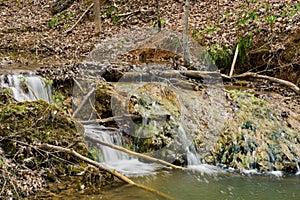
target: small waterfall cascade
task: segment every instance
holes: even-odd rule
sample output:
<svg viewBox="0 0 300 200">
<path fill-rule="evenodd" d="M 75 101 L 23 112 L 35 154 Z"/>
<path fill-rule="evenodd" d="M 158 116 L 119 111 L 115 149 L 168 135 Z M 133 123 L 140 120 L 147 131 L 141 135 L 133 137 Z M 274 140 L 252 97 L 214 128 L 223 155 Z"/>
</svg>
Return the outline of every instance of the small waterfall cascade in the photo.
<svg viewBox="0 0 300 200">
<path fill-rule="evenodd" d="M 89 147 L 92 152 L 96 152 L 96 154 L 99 154 L 98 161 L 111 168 L 115 169 L 124 174 L 132 176 L 138 176 L 156 173 L 154 172 L 162 166 L 154 163 L 153 164 L 140 162 L 137 158 L 128 154 L 124 153 L 106 146 L 100 145 L 95 146 L 95 143 L 88 143 Z M 96 124 L 92 124 L 90 125 L 86 125 L 84 126 L 87 137 L 92 137 L 98 139 L 107 143 L 114 144 L 122 147 L 122 135 L 117 133 L 112 134 L 103 127 Z M 101 152 L 102 153 L 98 153 L 98 151 Z"/>
<path fill-rule="evenodd" d="M 90 125 L 86 125 L 84 126 L 86 134 L 91 137 L 98 139 L 107 143 L 118 145 L 122 145 L 122 140 L 121 135 L 117 134 L 111 134 L 107 131 L 104 131 L 101 126 L 95 125 L 96 124 L 92 124 Z M 102 162 L 112 163 L 117 161 L 120 160 L 124 160 L 129 159 L 129 155 L 111 148 L 104 146 L 101 145 L 97 147 L 99 147 L 102 153 L 102 157 L 97 159 Z"/>
<path fill-rule="evenodd" d="M 296 175 L 300 175 L 300 171 L 299 162 L 297 162 L 297 170 Z"/>
<path fill-rule="evenodd" d="M 11 89 L 15 100 L 22 102 L 22 101 L 26 101 L 43 100 L 52 103 L 52 97 L 51 86 L 47 84 L 45 80 L 40 77 L 36 76 L 29 76 L 13 74 L 14 75 L 4 75 L 0 76 L 0 86 L 6 88 Z"/>
<path fill-rule="evenodd" d="M 181 123 L 179 126 L 178 132 L 179 131 L 180 140 L 182 144 L 182 145 L 185 149 L 186 153 L 186 157 L 188 166 L 197 165 L 201 164 L 199 157 L 195 148 L 193 144 L 194 144 L 191 138 L 188 138 L 188 137 L 184 128 Z"/>
</svg>

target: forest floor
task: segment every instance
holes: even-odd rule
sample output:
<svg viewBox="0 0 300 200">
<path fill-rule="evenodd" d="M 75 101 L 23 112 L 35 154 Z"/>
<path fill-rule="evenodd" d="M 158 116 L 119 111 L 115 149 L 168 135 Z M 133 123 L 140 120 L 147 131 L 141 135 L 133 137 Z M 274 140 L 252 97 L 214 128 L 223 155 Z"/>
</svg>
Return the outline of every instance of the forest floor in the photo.
<svg viewBox="0 0 300 200">
<path fill-rule="evenodd" d="M 132 28 L 155 27 L 157 22 L 156 17 L 156 6 L 155 1 L 107 1 L 102 5 L 102 30 L 100 34 L 95 34 L 93 14 L 92 1 L 75 0 L 68 9 L 56 14 L 51 14 L 51 8 L 54 1 L 48 0 L 29 0 L 9 1 L 5 0 L 0 3 L 0 31 L 0 69 L 9 64 L 18 68 L 23 68 L 35 66 L 62 66 L 82 61 L 94 48 L 96 44 L 112 36 Z M 235 73 L 241 73 L 249 70 L 257 72 L 262 72 L 285 79 L 299 84 L 300 70 L 299 71 L 300 37 L 299 27 L 300 23 L 300 1 L 288 0 L 284 1 L 274 0 L 253 0 L 247 1 L 231 0 L 214 0 L 202 1 L 192 0 L 191 4 L 189 24 L 189 34 L 208 50 L 214 60 L 223 73 L 228 73 L 233 57 L 236 45 L 239 44 L 239 55 Z M 163 28 L 182 32 L 183 26 L 184 4 L 183 0 L 159 1 L 160 7 L 161 21 Z M 76 24 L 85 11 L 83 18 Z"/>
</svg>

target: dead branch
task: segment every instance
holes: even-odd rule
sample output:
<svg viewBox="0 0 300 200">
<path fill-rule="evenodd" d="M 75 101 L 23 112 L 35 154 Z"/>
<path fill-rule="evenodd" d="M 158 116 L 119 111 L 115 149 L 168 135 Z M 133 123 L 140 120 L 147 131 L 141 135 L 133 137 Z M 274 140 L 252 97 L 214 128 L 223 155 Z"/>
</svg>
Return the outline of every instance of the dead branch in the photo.
<svg viewBox="0 0 300 200">
<path fill-rule="evenodd" d="M 107 143 L 101 140 L 90 136 L 86 136 L 90 141 L 104 145 L 117 150 L 124 152 L 128 154 L 133 155 L 146 160 L 157 163 L 170 167 L 174 169 L 188 170 L 187 169 L 189 168 L 180 167 L 182 166 L 177 166 L 163 160 L 155 158 L 142 154 L 129 150 L 120 146 L 115 145 L 113 144 Z"/>
<path fill-rule="evenodd" d="M 221 77 L 221 74 L 219 72 L 213 71 L 200 71 L 190 70 L 186 70 L 188 71 L 181 72 L 181 74 L 189 78 L 201 80 L 206 79 L 211 79 Z"/>
<path fill-rule="evenodd" d="M 109 168 L 99 163 L 88 158 L 83 156 L 72 149 L 70 149 L 58 146 L 47 144 L 43 144 L 39 146 L 42 148 L 44 148 L 51 149 L 69 154 L 74 156 L 85 162 L 90 164 L 111 174 L 123 181 L 131 185 L 145 190 L 153 193 L 163 198 L 172 200 L 175 199 L 166 194 L 149 187 L 136 183 L 130 179 L 116 171 L 116 170 Z"/>
<path fill-rule="evenodd" d="M 82 19 L 87 12 L 94 6 L 94 3 L 92 3 L 84 12 L 75 23 L 70 29 L 66 30 L 63 34 L 71 32 L 77 25 Z"/>
<path fill-rule="evenodd" d="M 170 116 L 166 114 L 162 114 L 160 115 L 158 114 L 154 116 L 150 117 L 143 117 L 139 115 L 131 114 L 125 114 L 121 116 L 115 116 L 102 119 L 98 119 L 85 121 L 79 121 L 80 123 L 85 124 L 91 124 L 98 123 L 101 125 L 109 123 L 111 123 L 122 120 L 126 120 L 131 119 L 129 120 L 137 121 L 141 122 L 143 119 L 150 120 L 165 120 L 169 118 L 170 118 Z"/>
<path fill-rule="evenodd" d="M 229 77 L 232 77 L 234 69 L 238 54 L 239 44 L 237 44 L 234 57 L 231 67 L 230 74 L 229 72 Z"/>
<path fill-rule="evenodd" d="M 262 79 L 270 81 L 287 87 L 293 90 L 296 94 L 300 94 L 300 88 L 291 82 L 284 80 L 273 77 L 268 76 L 264 75 L 262 75 L 250 72 L 247 72 L 240 75 L 235 76 L 232 78 L 244 78 L 248 77 Z"/>
<path fill-rule="evenodd" d="M 127 82 L 127 80 L 130 82 L 134 80 L 138 80 L 142 79 L 144 81 L 153 79 L 153 75 L 159 79 L 160 78 L 174 78 L 183 79 L 190 78 L 199 80 L 208 79 L 210 80 L 218 77 L 222 77 L 220 73 L 215 71 L 202 71 L 190 70 L 184 71 L 174 70 L 170 70 L 160 71 L 154 70 L 150 72 L 152 73 L 146 72 L 126 72 L 122 73 L 122 79 L 118 81 L 122 81 Z"/>
</svg>

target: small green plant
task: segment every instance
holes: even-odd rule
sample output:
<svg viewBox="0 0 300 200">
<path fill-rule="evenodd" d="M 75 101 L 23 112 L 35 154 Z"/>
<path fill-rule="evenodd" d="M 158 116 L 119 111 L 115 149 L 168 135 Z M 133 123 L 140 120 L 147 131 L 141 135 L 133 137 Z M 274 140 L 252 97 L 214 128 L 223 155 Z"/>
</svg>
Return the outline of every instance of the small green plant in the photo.
<svg viewBox="0 0 300 200">
<path fill-rule="evenodd" d="M 13 92 L 11 88 L 6 88 L 3 90 L 5 94 L 10 95 L 8 94 L 12 94 L 12 92 Z"/>
<path fill-rule="evenodd" d="M 270 5 L 268 4 L 264 4 L 263 3 L 262 8 L 266 9 L 267 13 L 270 9 Z"/>
<path fill-rule="evenodd" d="M 238 20 L 238 24 L 244 24 L 246 25 L 250 23 L 248 22 L 255 21 L 259 18 L 259 15 L 257 14 L 257 10 L 252 10 L 252 11 L 248 13 L 246 12 L 242 12 L 242 16 L 243 15 L 246 17 L 242 17 L 242 18 Z"/>
<path fill-rule="evenodd" d="M 232 59 L 232 51 L 228 50 L 229 49 L 225 46 L 222 46 L 222 48 L 217 48 L 217 46 L 215 45 L 211 45 L 208 51 L 212 59 L 215 63 L 216 65 L 220 67 L 223 66 L 230 66 Z"/>
<path fill-rule="evenodd" d="M 277 17 L 273 15 L 270 15 L 265 18 L 265 22 L 270 23 L 268 24 L 272 24 L 276 21 Z"/>
<path fill-rule="evenodd" d="M 50 19 L 49 24 L 51 28 L 51 29 L 55 29 L 58 24 L 58 23 L 60 20 L 60 18 L 59 17 L 55 17 L 55 18 Z"/>
<path fill-rule="evenodd" d="M 49 24 L 51 29 L 55 29 L 62 21 L 71 19 L 73 17 L 73 13 L 72 12 L 68 12 L 68 13 L 65 11 L 63 12 L 57 16 L 49 20 Z M 65 29 L 68 25 L 65 23 L 63 23 L 63 29 Z"/>
<path fill-rule="evenodd" d="M 108 8 L 102 13 L 102 17 L 105 18 L 110 18 L 113 23 L 117 26 L 120 25 L 121 22 L 124 21 L 124 17 L 119 17 L 118 15 L 118 11 L 116 7 L 112 6 Z"/>
<path fill-rule="evenodd" d="M 296 10 L 293 10 L 289 11 L 289 16 L 292 17 L 296 14 Z"/>
<path fill-rule="evenodd" d="M 281 12 L 280 17 L 283 18 L 286 16 L 286 11 L 282 11 L 284 12 Z"/>
<path fill-rule="evenodd" d="M 65 96 L 61 93 L 60 92 L 56 92 L 53 96 L 54 104 L 57 106 L 62 108 L 63 106 L 63 101 L 65 100 Z"/>
<path fill-rule="evenodd" d="M 295 4 L 296 11 L 297 13 L 300 9 L 300 3 L 298 2 L 296 3 Z"/>
<path fill-rule="evenodd" d="M 237 44 L 239 44 L 239 52 L 238 61 L 240 65 L 244 65 L 246 60 L 248 56 L 248 49 L 251 47 L 253 36 L 251 33 L 249 36 L 243 37 L 238 40 Z"/>
<path fill-rule="evenodd" d="M 24 92 L 28 93 L 29 91 L 29 89 L 26 82 L 26 78 L 24 76 L 20 75 L 19 74 L 18 78 L 20 81 L 20 86 L 24 91 Z"/>
</svg>

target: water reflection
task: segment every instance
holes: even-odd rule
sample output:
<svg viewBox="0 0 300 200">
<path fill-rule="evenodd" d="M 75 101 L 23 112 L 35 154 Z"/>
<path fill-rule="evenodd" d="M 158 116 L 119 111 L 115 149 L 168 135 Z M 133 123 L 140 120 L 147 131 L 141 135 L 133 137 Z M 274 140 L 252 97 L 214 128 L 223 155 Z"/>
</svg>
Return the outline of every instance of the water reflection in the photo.
<svg viewBox="0 0 300 200">
<path fill-rule="evenodd" d="M 213 173 L 205 174 L 198 171 L 191 172 L 173 171 L 167 171 L 154 175 L 150 175 L 141 177 L 133 178 L 133 180 L 151 187 L 163 192 L 179 200 L 218 199 L 269 199 L 275 200 L 290 199 L 299 199 L 300 193 L 299 187 L 300 181 L 300 176 L 295 176 L 279 177 L 272 175 L 256 175 L 228 173 L 229 172 Z M 101 198 L 106 200 L 107 199 L 121 200 L 160 199 L 154 195 L 137 188 L 126 185 L 105 192 Z M 98 198 L 95 196 L 90 196 L 87 198 Z"/>
</svg>

